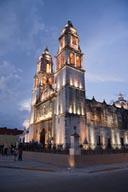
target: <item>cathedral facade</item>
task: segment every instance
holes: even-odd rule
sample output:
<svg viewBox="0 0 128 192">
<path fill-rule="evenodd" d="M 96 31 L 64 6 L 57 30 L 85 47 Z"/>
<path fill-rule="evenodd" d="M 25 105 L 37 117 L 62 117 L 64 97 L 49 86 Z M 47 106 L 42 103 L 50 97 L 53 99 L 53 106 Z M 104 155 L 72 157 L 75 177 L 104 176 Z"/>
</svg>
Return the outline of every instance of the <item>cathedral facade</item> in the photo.
<svg viewBox="0 0 128 192">
<path fill-rule="evenodd" d="M 76 29 L 75 29 L 69 20 L 62 30 L 59 39 L 59 46 L 58 51 L 55 57 L 56 59 L 56 69 L 54 73 L 53 68 L 53 63 L 52 58 L 47 48 L 44 51 L 39 58 L 37 65 L 37 70 L 34 79 L 32 94 L 31 114 L 30 121 L 30 126 L 28 130 L 26 130 L 25 137 L 25 142 L 30 142 L 34 141 L 40 143 L 44 146 L 47 146 L 48 143 L 58 146 L 62 146 L 64 148 L 70 145 L 70 137 L 75 129 L 80 136 L 79 141 L 80 145 L 84 146 L 85 144 L 94 150 L 99 143 L 105 149 L 109 144 L 114 148 L 121 148 L 121 144 L 122 145 L 128 144 L 128 114 L 127 101 L 124 100 L 123 102 L 117 101 L 111 105 L 108 105 L 104 100 L 103 103 L 97 102 L 94 97 L 92 100 L 86 99 L 85 84 L 85 71 L 83 65 L 83 54 L 80 48 L 79 43 L 80 39 Z"/>
</svg>

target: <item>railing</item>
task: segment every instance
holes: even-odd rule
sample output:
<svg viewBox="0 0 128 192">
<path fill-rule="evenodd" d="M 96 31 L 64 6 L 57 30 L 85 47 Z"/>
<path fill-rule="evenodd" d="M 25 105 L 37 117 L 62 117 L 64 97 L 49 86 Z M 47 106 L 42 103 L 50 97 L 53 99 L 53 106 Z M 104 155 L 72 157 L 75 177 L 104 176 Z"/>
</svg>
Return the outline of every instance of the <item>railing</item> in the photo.
<svg viewBox="0 0 128 192">
<path fill-rule="evenodd" d="M 64 148 L 61 146 L 56 147 L 56 146 L 49 145 L 45 145 L 44 148 L 41 144 L 35 143 L 26 143 L 24 144 L 23 145 L 23 150 L 26 151 L 33 151 L 37 152 L 52 153 L 65 154 L 69 154 L 69 148 Z"/>
<path fill-rule="evenodd" d="M 110 147 L 111 148 L 102 149 L 99 145 L 95 150 L 89 149 L 87 150 L 81 149 L 81 155 L 88 155 L 93 154 L 91 155 L 100 154 L 111 154 L 124 153 L 128 153 L 128 148 L 127 147 L 123 147 L 120 149 L 113 149 Z"/>
<path fill-rule="evenodd" d="M 63 148 L 63 146 L 61 145 L 58 146 L 54 145 L 46 145 L 43 147 L 42 145 L 35 142 L 36 143 L 24 143 L 23 146 L 23 150 L 26 151 L 32 151 L 39 152 L 50 153 L 65 154 L 69 154 L 69 147 Z M 109 154 L 124 153 L 128 153 L 128 147 L 126 146 L 122 146 L 121 149 L 112 149 L 111 147 L 105 148 L 107 149 L 102 149 L 102 147 L 101 146 L 97 146 L 94 150 L 91 149 L 85 150 L 82 145 L 80 146 L 81 150 L 81 155 L 88 155 L 93 154 L 91 155 L 100 154 Z"/>
</svg>

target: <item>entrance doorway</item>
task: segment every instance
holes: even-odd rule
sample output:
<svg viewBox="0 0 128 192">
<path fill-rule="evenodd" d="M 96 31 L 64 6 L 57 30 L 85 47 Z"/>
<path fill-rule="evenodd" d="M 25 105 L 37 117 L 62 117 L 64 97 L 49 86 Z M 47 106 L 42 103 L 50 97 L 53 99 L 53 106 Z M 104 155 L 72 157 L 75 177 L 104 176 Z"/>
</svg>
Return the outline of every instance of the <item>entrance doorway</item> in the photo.
<svg viewBox="0 0 128 192">
<path fill-rule="evenodd" d="M 100 146 L 101 144 L 101 139 L 99 135 L 97 138 L 97 145 Z"/>
<path fill-rule="evenodd" d="M 45 145 L 45 129 L 43 128 L 40 134 L 40 142 L 43 146 L 44 149 Z"/>
<path fill-rule="evenodd" d="M 124 139 L 125 138 L 121 137 L 121 145 L 124 146 Z"/>
<path fill-rule="evenodd" d="M 111 148 L 111 140 L 112 139 L 108 138 L 108 148 Z"/>
</svg>

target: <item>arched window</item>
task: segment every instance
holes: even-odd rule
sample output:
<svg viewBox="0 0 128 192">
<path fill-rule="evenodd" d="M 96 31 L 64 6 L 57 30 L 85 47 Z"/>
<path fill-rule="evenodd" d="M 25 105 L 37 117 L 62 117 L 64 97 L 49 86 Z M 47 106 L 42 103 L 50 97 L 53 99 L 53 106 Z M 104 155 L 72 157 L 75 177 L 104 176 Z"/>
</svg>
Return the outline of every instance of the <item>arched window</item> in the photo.
<svg viewBox="0 0 128 192">
<path fill-rule="evenodd" d="M 60 66 L 60 60 L 61 59 L 57 58 L 56 63 L 56 70 L 59 70 Z"/>
<path fill-rule="evenodd" d="M 43 109 L 43 115 L 47 114 L 46 113 L 46 106 L 44 106 Z"/>
<path fill-rule="evenodd" d="M 72 43 L 73 45 L 77 45 L 77 39 L 74 37 L 72 37 Z"/>
<path fill-rule="evenodd" d="M 43 84 L 46 85 L 47 78 L 44 76 L 43 79 Z"/>
<path fill-rule="evenodd" d="M 64 65 L 65 61 L 65 57 L 63 53 L 61 56 L 61 64 Z"/>
<path fill-rule="evenodd" d="M 60 41 L 60 46 L 63 47 L 64 43 L 63 37 Z"/>
<path fill-rule="evenodd" d="M 50 103 L 50 107 L 48 108 L 50 108 L 50 112 L 52 112 L 52 103 Z"/>
<path fill-rule="evenodd" d="M 75 57 L 73 53 L 70 53 L 69 58 L 70 65 L 71 64 L 75 64 Z"/>
<path fill-rule="evenodd" d="M 51 73 L 51 66 L 52 65 L 48 64 L 46 66 L 46 73 Z"/>
<path fill-rule="evenodd" d="M 81 67 L 81 61 L 79 56 L 77 56 L 76 59 L 76 65 L 77 67 Z"/>
<path fill-rule="evenodd" d="M 38 85 L 38 78 L 36 78 L 35 81 L 35 87 L 39 86 Z"/>
<path fill-rule="evenodd" d="M 39 72 L 41 67 L 41 63 L 39 62 L 37 65 L 37 72 Z"/>
<path fill-rule="evenodd" d="M 37 84 L 36 83 L 36 79 L 34 79 L 34 86 L 35 88 Z"/>
<path fill-rule="evenodd" d="M 50 85 L 52 85 L 52 81 L 53 82 L 51 77 L 50 79 L 49 77 L 48 81 Z"/>
</svg>

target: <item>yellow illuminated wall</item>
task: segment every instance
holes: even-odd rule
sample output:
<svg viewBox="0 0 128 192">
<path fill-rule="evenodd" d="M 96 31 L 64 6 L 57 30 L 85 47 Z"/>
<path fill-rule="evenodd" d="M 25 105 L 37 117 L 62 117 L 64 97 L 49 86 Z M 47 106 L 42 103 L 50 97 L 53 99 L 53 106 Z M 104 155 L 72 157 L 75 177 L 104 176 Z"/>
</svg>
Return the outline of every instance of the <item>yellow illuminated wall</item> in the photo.
<svg viewBox="0 0 128 192">
<path fill-rule="evenodd" d="M 6 145 L 11 146 L 11 144 L 15 145 L 19 138 L 19 136 L 17 135 L 0 135 L 0 145 L 3 144 L 8 144 Z"/>
</svg>

